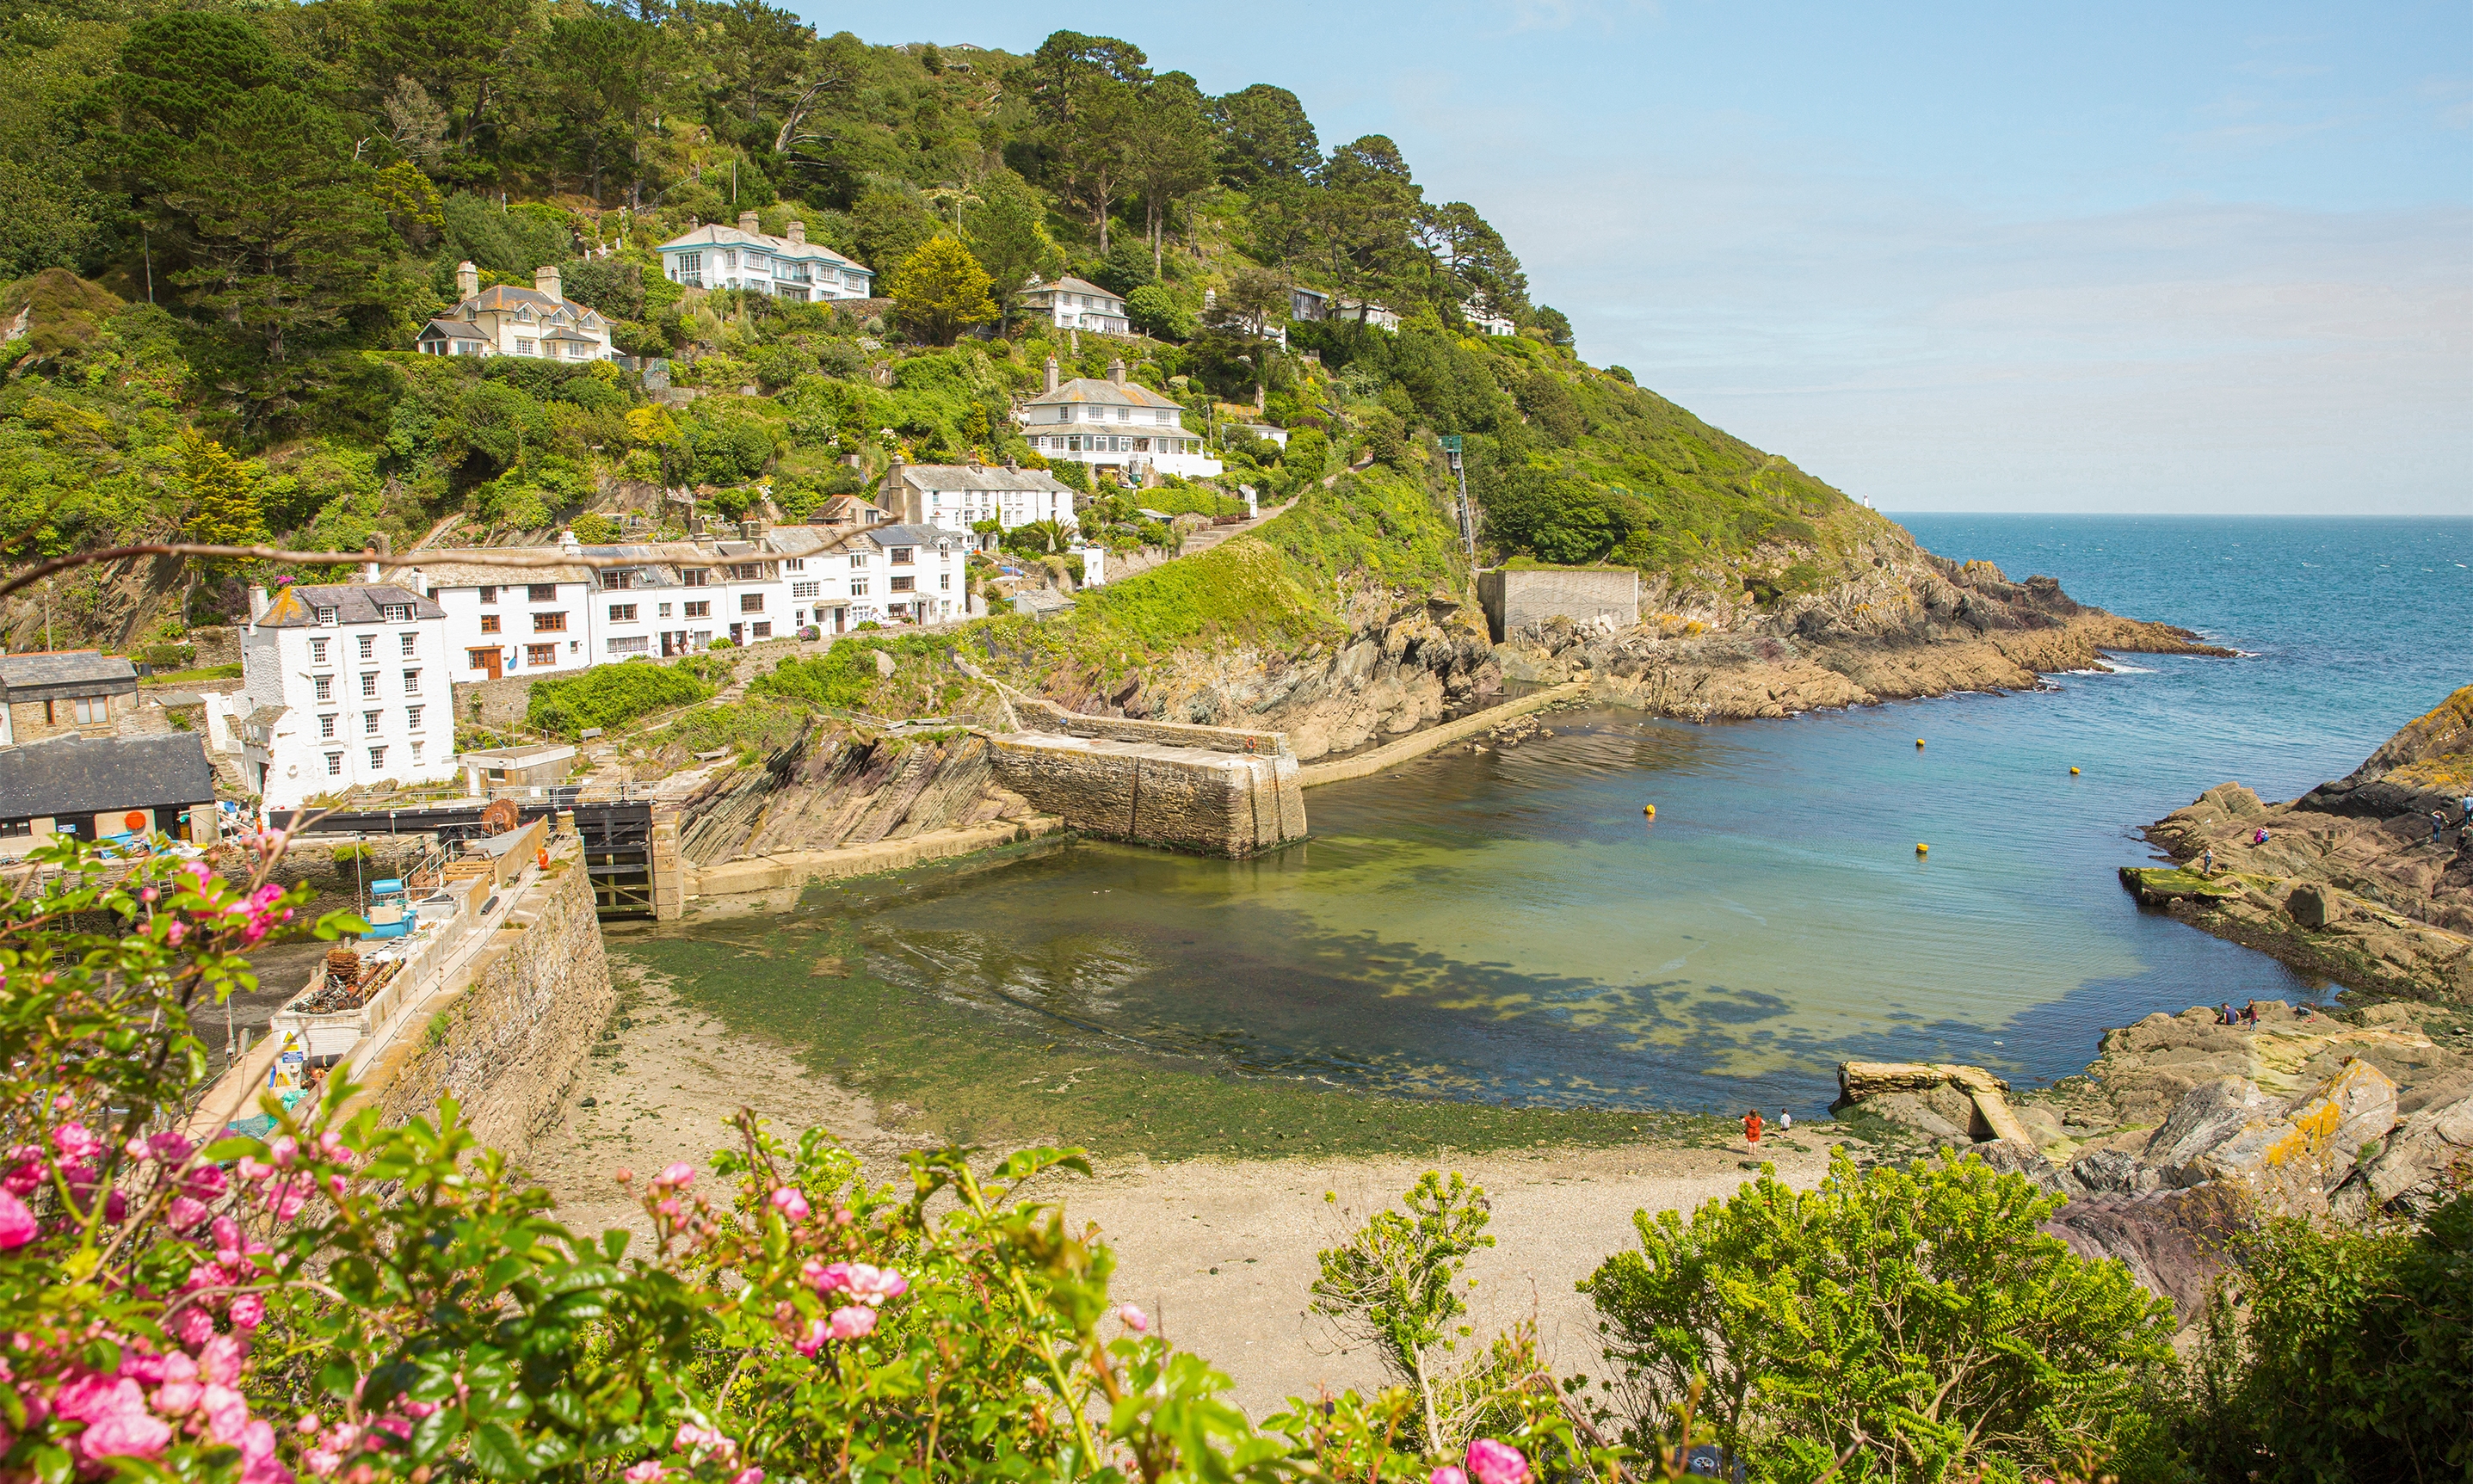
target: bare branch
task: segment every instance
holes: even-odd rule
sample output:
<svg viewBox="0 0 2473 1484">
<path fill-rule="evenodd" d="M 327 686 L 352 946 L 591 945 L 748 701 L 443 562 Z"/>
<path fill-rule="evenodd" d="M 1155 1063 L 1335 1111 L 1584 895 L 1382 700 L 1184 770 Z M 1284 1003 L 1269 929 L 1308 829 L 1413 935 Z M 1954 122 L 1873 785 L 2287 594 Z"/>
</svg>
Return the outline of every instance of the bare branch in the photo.
<svg viewBox="0 0 2473 1484">
<path fill-rule="evenodd" d="M 177 542 L 156 542 L 119 546 L 50 560 L 0 584 L 0 598 L 23 589 L 44 578 L 84 565 L 139 557 L 174 557 L 217 560 L 252 560 L 312 565 L 347 565 L 374 564 L 382 568 L 408 568 L 422 565 L 421 554 L 416 552 L 397 557 L 372 552 L 297 551 L 263 545 L 235 546 Z M 640 559 L 621 556 L 599 557 L 512 548 L 455 552 L 451 560 L 460 564 L 527 568 L 578 565 L 596 568 L 640 564 Z"/>
</svg>

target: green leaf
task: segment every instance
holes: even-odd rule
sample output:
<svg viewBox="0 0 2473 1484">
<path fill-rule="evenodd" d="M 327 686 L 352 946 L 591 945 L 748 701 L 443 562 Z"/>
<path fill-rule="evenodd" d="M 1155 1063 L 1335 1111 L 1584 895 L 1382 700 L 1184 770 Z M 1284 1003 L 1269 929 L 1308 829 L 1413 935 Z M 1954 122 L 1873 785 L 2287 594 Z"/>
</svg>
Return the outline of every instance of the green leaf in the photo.
<svg viewBox="0 0 2473 1484">
<path fill-rule="evenodd" d="M 496 1478 L 518 1478 L 532 1472 L 526 1450 L 520 1439 L 507 1427 L 497 1423 L 485 1423 L 472 1431 L 468 1452 L 475 1466 L 486 1476 Z"/>
</svg>

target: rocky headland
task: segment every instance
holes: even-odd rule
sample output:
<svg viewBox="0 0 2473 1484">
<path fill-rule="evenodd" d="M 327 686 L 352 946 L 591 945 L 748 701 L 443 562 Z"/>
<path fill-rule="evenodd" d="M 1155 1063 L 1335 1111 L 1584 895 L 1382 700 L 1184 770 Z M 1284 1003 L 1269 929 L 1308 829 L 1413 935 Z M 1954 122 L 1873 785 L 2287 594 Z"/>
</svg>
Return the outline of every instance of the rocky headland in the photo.
<svg viewBox="0 0 2473 1484">
<path fill-rule="evenodd" d="M 2359 991 L 2439 1001 L 2473 1002 L 2473 832 L 2464 827 L 2463 799 L 2473 794 L 2473 686 L 2466 686 L 2400 730 L 2350 775 L 2288 802 L 2269 803 L 2240 783 L 2222 783 L 2144 831 L 2176 864 L 2170 868 L 2124 868 L 2123 881 L 2144 900 L 2190 923 Z M 2434 812 L 2447 823 L 2435 835 Z"/>
</svg>

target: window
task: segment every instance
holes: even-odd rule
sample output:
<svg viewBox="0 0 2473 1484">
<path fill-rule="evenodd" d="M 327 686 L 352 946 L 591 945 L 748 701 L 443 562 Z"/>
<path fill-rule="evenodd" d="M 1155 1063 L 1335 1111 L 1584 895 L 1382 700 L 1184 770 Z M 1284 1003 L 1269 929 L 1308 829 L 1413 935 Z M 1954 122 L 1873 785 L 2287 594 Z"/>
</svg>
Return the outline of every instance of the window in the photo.
<svg viewBox="0 0 2473 1484">
<path fill-rule="evenodd" d="M 1132 420 L 1132 409 L 1129 405 L 1116 408 L 1116 420 L 1122 422 Z"/>
<path fill-rule="evenodd" d="M 480 632 L 484 634 L 500 634 L 500 615 L 492 613 L 479 615 Z"/>
<path fill-rule="evenodd" d="M 338 623 L 338 610 L 331 607 L 320 607 L 315 610 L 316 621 L 320 626 L 331 627 Z"/>
<path fill-rule="evenodd" d="M 868 563 L 868 558 L 863 554 L 854 554 L 850 558 L 851 565 L 854 568 L 865 568 Z"/>
<path fill-rule="evenodd" d="M 1055 415 L 1053 420 L 1060 423 L 1072 421 L 1072 407 L 1068 404 L 1060 404 L 1054 409 Z"/>
<path fill-rule="evenodd" d="M 376 672 L 364 672 L 361 677 L 361 695 L 365 698 L 374 698 L 378 696 L 378 676 Z"/>
<path fill-rule="evenodd" d="M 108 721 L 108 698 L 77 698 L 74 704 L 76 720 L 82 724 L 93 724 Z"/>
<path fill-rule="evenodd" d="M 950 573 L 940 574 L 939 582 L 941 590 L 950 590 L 951 583 Z"/>
<path fill-rule="evenodd" d="M 380 730 L 381 714 L 380 710 L 367 710 L 362 713 L 364 734 L 376 734 Z"/>
<path fill-rule="evenodd" d="M 752 625 L 752 637 L 758 639 L 768 638 L 771 634 L 771 626 L 769 622 L 756 622 Z"/>
<path fill-rule="evenodd" d="M 321 739 L 331 739 L 336 736 L 339 714 L 329 713 L 319 716 Z"/>
<path fill-rule="evenodd" d="M 669 603 L 660 603 L 658 608 L 658 617 L 667 619 L 673 617 L 673 605 Z"/>
<path fill-rule="evenodd" d="M 749 564 L 734 564 L 729 568 L 730 577 L 733 581 L 761 581 L 766 576 L 760 564 L 747 563 Z"/>
<path fill-rule="evenodd" d="M 373 658 L 375 636 L 371 634 L 356 635 L 358 646 L 358 657 L 364 660 Z"/>
<path fill-rule="evenodd" d="M 746 593 L 740 595 L 738 610 L 743 613 L 761 612 L 764 607 L 763 593 Z"/>
<path fill-rule="evenodd" d="M 492 586 L 485 586 L 478 588 L 479 602 L 485 605 L 493 605 L 497 600 L 498 587 Z"/>
<path fill-rule="evenodd" d="M 390 623 L 408 622 L 412 616 L 410 605 L 391 604 L 381 606 L 381 621 Z"/>
<path fill-rule="evenodd" d="M 402 673 L 402 692 L 406 695 L 414 695 L 419 693 L 420 670 L 417 669 L 405 669 Z"/>
<path fill-rule="evenodd" d="M 637 604 L 610 604 L 608 610 L 609 621 L 615 623 L 630 623 L 637 621 Z"/>
<path fill-rule="evenodd" d="M 546 612 L 537 611 L 533 613 L 533 631 L 537 633 L 563 633 L 566 631 L 566 613 L 563 610 Z"/>
<path fill-rule="evenodd" d="M 890 590 L 896 593 L 903 593 L 915 591 L 915 577 L 904 575 L 892 577 Z"/>
<path fill-rule="evenodd" d="M 410 744 L 413 763 L 415 767 L 421 766 L 422 760 L 424 744 L 420 741 L 415 740 Z"/>
<path fill-rule="evenodd" d="M 314 700 L 324 702 L 332 699 L 332 677 L 320 676 L 313 679 Z"/>
<path fill-rule="evenodd" d="M 330 752 L 325 754 L 328 777 L 342 776 L 344 754 L 340 752 Z"/>
<path fill-rule="evenodd" d="M 557 584 L 537 584 L 528 586 L 527 590 L 528 600 L 535 603 L 554 602 L 558 600 Z"/>
<path fill-rule="evenodd" d="M 468 650 L 468 668 L 478 670 L 488 670 L 500 652 L 487 648 L 475 648 Z"/>
<path fill-rule="evenodd" d="M 702 257 L 700 252 L 686 252 L 676 255 L 673 279 L 688 287 L 703 287 Z"/>
<path fill-rule="evenodd" d="M 310 659 L 312 663 L 322 664 L 327 662 L 327 651 L 328 641 L 324 638 L 315 638 L 310 641 Z"/>
<path fill-rule="evenodd" d="M 516 354 L 528 356 L 537 354 L 537 343 L 534 339 L 519 338 L 516 339 Z"/>
<path fill-rule="evenodd" d="M 1166 409 L 1154 409 L 1154 422 L 1161 424 L 1170 424 L 1173 419 L 1170 411 Z"/>
<path fill-rule="evenodd" d="M 804 570 L 804 559 L 792 558 L 785 561 L 782 565 L 785 570 L 795 572 L 801 572 Z"/>
<path fill-rule="evenodd" d="M 852 578 L 850 585 L 851 596 L 855 597 L 867 596 L 870 590 L 868 580 L 863 578 Z"/>
<path fill-rule="evenodd" d="M 708 600 L 684 603 L 683 617 L 689 618 L 709 618 L 711 603 Z"/>
<path fill-rule="evenodd" d="M 682 570 L 682 578 L 684 586 L 693 587 L 707 586 L 710 576 L 708 569 L 691 568 Z"/>
<path fill-rule="evenodd" d="M 557 661 L 558 650 L 556 644 L 532 644 L 526 646 L 526 660 L 529 665 L 538 666 L 554 666 Z"/>
<path fill-rule="evenodd" d="M 607 641 L 608 653 L 613 657 L 645 654 L 649 653 L 650 636 L 638 634 L 628 636 L 612 637 Z"/>
<path fill-rule="evenodd" d="M 408 730 L 421 730 L 424 706 L 408 706 L 406 714 Z"/>
<path fill-rule="evenodd" d="M 384 761 L 385 748 L 381 746 L 369 748 L 369 765 L 373 772 L 384 769 Z"/>
<path fill-rule="evenodd" d="M 817 581 L 805 581 L 792 584 L 791 594 L 794 599 L 812 599 L 818 597 L 821 591 L 821 583 Z"/>
<path fill-rule="evenodd" d="M 895 564 L 912 564 L 914 561 L 914 547 L 893 547 L 891 551 L 891 562 Z"/>
<path fill-rule="evenodd" d="M 418 652 L 418 633 L 406 633 L 400 636 L 400 646 L 402 657 L 412 657 Z"/>
</svg>

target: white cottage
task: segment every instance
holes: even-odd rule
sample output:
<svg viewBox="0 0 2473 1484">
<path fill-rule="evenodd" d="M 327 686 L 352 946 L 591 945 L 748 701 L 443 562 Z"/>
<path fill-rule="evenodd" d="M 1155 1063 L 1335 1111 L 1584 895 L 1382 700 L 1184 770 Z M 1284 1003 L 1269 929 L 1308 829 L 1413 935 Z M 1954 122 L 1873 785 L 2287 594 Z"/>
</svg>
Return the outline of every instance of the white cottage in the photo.
<svg viewBox="0 0 2473 1484">
<path fill-rule="evenodd" d="M 590 600 L 595 581 L 592 569 L 582 564 L 521 568 L 468 562 L 467 552 L 452 549 L 419 553 L 420 565 L 402 573 L 400 580 L 439 607 L 446 628 L 440 661 L 457 682 L 491 681 L 513 675 L 534 676 L 580 669 L 592 662 Z M 502 556 L 506 549 L 486 549 Z"/>
<path fill-rule="evenodd" d="M 1128 380 L 1122 359 L 1112 362 L 1107 379 L 1077 378 L 1060 382 L 1058 362 L 1051 356 L 1045 364 L 1045 392 L 1026 402 L 1017 415 L 1034 449 L 1052 463 L 1065 458 L 1134 479 L 1150 470 L 1190 477 L 1214 477 L 1224 470 L 1221 462 L 1208 453 L 1203 439 L 1182 425 L 1184 407 L 1173 398 Z"/>
<path fill-rule="evenodd" d="M 1048 284 L 1034 276 L 1019 297 L 1024 313 L 1045 316 L 1056 327 L 1122 336 L 1132 333 L 1125 300 L 1094 284 L 1071 275 Z"/>
<path fill-rule="evenodd" d="M 251 589 L 252 617 L 243 634 L 244 687 L 252 705 L 242 728 L 246 775 L 269 807 L 293 808 L 309 799 L 372 783 L 401 785 L 450 780 L 456 774 L 445 612 L 413 586 L 376 583 L 373 563 L 360 583 L 286 586 L 271 598 L 263 587 Z"/>
<path fill-rule="evenodd" d="M 1042 521 L 1055 521 L 1070 534 L 1077 526 L 1072 489 L 1044 471 L 1025 469 L 1013 466 L 949 465 L 913 465 L 896 461 L 880 486 L 877 503 L 902 522 L 967 532 L 982 521 L 995 519 L 1004 531 Z"/>
<path fill-rule="evenodd" d="M 501 285 L 482 290 L 476 266 L 466 260 L 457 267 L 459 302 L 449 314 L 431 321 L 417 337 L 416 348 L 423 354 L 453 356 L 510 355 L 572 362 L 588 362 L 612 357 L 611 323 L 591 307 L 564 299 L 561 270 L 554 264 L 536 269 L 534 289 Z"/>
<path fill-rule="evenodd" d="M 778 237 L 758 231 L 756 212 L 741 212 L 736 228 L 716 224 L 699 227 L 658 247 L 666 278 L 688 288 L 751 290 L 792 301 L 860 299 L 874 297 L 874 271 L 806 238 L 804 223 L 795 220 L 786 224 L 786 235 Z"/>
</svg>

